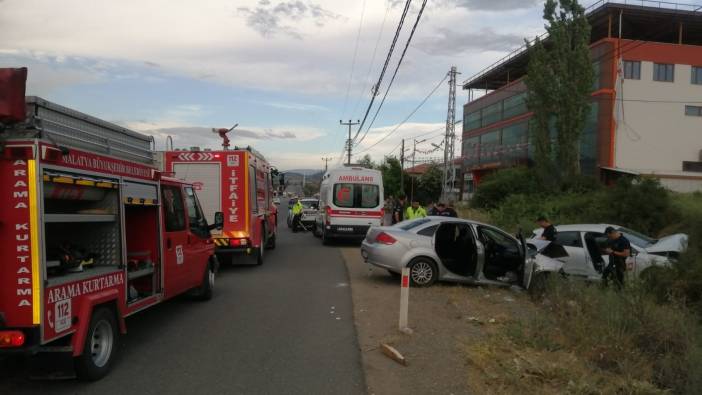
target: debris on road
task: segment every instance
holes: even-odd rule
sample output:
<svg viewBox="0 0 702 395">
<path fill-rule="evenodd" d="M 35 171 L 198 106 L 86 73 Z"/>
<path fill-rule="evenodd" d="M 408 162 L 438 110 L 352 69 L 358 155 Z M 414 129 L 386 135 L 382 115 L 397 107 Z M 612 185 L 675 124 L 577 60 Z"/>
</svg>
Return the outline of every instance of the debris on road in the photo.
<svg viewBox="0 0 702 395">
<path fill-rule="evenodd" d="M 407 366 L 407 362 L 403 355 L 393 347 L 387 344 L 383 343 L 381 345 L 381 349 L 382 353 L 391 359 L 404 366 Z"/>
</svg>

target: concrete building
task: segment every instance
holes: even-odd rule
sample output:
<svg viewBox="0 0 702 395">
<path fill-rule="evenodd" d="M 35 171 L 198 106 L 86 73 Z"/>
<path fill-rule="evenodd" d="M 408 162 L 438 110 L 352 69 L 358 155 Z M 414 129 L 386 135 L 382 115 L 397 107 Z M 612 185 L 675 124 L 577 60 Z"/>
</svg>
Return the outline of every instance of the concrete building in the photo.
<svg viewBox="0 0 702 395">
<path fill-rule="evenodd" d="M 592 26 L 591 53 L 597 77 L 593 89 L 591 111 L 580 141 L 582 171 L 606 181 L 612 180 L 623 174 L 635 174 L 655 177 L 672 190 L 686 192 L 702 189 L 702 7 L 653 1 L 622 2 L 601 0 L 588 9 L 588 18 Z M 529 52 L 522 48 L 466 80 L 462 88 L 469 91 L 470 101 L 464 105 L 462 157 L 463 161 L 463 196 L 469 195 L 485 174 L 501 168 L 533 162 L 533 151 L 529 135 L 529 122 L 532 115 L 527 109 L 524 79 L 529 59 Z"/>
</svg>

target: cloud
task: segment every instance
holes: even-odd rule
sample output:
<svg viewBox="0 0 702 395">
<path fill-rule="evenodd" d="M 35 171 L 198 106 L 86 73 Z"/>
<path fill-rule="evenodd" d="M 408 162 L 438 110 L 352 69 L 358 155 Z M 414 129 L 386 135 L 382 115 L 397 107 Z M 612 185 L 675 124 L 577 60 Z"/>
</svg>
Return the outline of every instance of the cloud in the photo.
<svg viewBox="0 0 702 395">
<path fill-rule="evenodd" d="M 461 32 L 447 28 L 439 28 L 431 35 L 425 36 L 416 42 L 415 47 L 428 54 L 433 55 L 454 55 L 474 51 L 480 52 L 495 51 L 503 52 L 512 50 L 524 44 L 524 37 L 514 34 L 504 34 L 498 33 L 490 28 L 485 28 L 479 31 L 465 31 Z"/>
<path fill-rule="evenodd" d="M 328 21 L 339 19 L 341 16 L 325 9 L 317 4 L 298 0 L 294 1 L 281 1 L 274 5 L 268 0 L 260 0 L 256 7 L 238 7 L 237 12 L 246 17 L 246 24 L 262 36 L 268 38 L 278 35 L 285 35 L 301 40 L 303 36 L 297 28 L 293 27 L 293 23 L 298 23 L 303 20 L 310 20 L 318 27 L 323 27 Z"/>
<path fill-rule="evenodd" d="M 452 3 L 456 6 L 465 8 L 476 11 L 505 11 L 530 8 L 542 2 L 542 0 L 446 0 L 447 3 Z"/>
</svg>

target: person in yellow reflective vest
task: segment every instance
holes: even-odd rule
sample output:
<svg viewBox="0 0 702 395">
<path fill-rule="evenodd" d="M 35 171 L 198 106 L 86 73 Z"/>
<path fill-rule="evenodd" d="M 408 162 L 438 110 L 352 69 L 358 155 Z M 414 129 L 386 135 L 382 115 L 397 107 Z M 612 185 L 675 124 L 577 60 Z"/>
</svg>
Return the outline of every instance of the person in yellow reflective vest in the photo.
<svg viewBox="0 0 702 395">
<path fill-rule="evenodd" d="M 413 201 L 410 207 L 407 208 L 405 216 L 405 220 L 410 220 L 418 218 L 422 218 L 427 216 L 427 212 L 424 208 L 420 206 L 419 201 Z"/>
<path fill-rule="evenodd" d="M 296 199 L 291 211 L 293 216 L 292 227 L 293 232 L 297 232 L 298 228 L 299 226 L 300 228 L 301 223 L 300 223 L 303 210 L 303 206 L 299 199 Z"/>
</svg>

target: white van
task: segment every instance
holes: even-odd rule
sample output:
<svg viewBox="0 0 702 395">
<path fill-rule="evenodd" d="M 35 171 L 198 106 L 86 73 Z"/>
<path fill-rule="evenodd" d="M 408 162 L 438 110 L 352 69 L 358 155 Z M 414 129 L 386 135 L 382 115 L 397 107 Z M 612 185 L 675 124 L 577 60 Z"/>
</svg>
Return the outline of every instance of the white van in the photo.
<svg viewBox="0 0 702 395">
<path fill-rule="evenodd" d="M 328 171 L 324 176 L 321 184 L 319 212 L 315 223 L 314 234 L 322 239 L 325 244 L 331 239 L 338 238 L 356 239 L 360 240 L 364 237 L 371 226 L 381 226 L 383 218 L 384 195 L 382 175 L 379 171 L 358 167 L 348 167 Z"/>
</svg>

